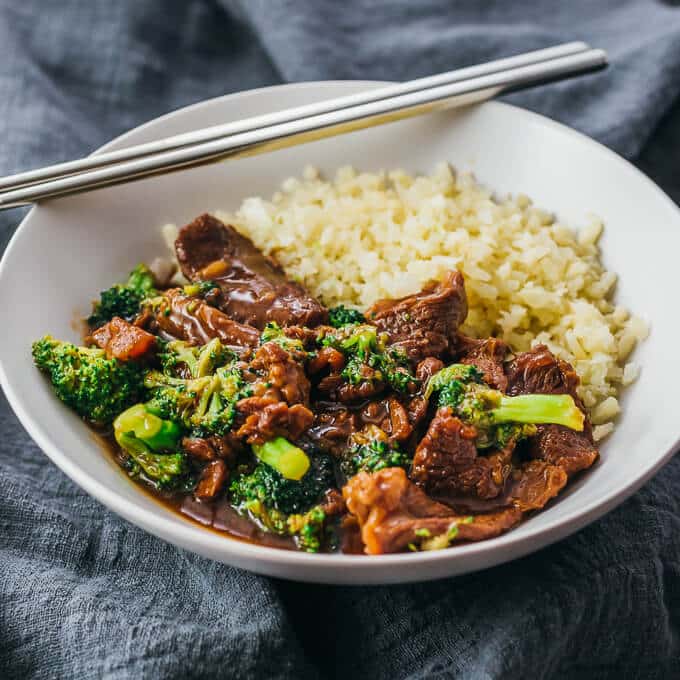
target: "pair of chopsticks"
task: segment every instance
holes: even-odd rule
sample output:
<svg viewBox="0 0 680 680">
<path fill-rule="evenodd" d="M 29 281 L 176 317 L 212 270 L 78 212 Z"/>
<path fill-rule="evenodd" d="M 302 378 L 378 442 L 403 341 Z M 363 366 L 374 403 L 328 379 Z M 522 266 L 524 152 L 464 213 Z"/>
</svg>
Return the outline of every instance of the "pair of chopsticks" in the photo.
<svg viewBox="0 0 680 680">
<path fill-rule="evenodd" d="M 55 197 L 82 192 L 214 162 L 273 150 L 446 108 L 462 106 L 521 89 L 601 69 L 607 65 L 606 53 L 580 42 L 573 42 L 398 84 L 383 86 L 368 91 L 215 126 L 143 144 L 0 178 L 0 209 L 24 205 Z"/>
</svg>

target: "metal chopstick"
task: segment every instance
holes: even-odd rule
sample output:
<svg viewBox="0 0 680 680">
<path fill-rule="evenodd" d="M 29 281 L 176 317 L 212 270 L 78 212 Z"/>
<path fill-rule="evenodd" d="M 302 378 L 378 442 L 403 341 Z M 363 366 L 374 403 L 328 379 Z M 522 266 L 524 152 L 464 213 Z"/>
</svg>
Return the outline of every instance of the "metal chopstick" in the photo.
<svg viewBox="0 0 680 680">
<path fill-rule="evenodd" d="M 430 111 L 477 102 L 508 92 L 606 67 L 607 60 L 605 51 L 592 49 L 543 61 L 470 78 L 324 113 L 258 128 L 216 139 L 141 157 L 73 175 L 45 181 L 38 184 L 0 193 L 0 208 L 8 208 L 58 196 L 80 192 L 217 161 L 268 151 L 401 119 Z"/>
<path fill-rule="evenodd" d="M 590 47 L 582 42 L 572 42 L 560 45 L 401 83 L 393 84 L 354 94 L 210 127 L 114 151 L 100 153 L 84 158 L 0 178 L 0 191 L 6 191 L 57 178 L 79 173 L 117 163 L 214 140 L 228 136 L 326 113 L 383 99 L 476 77 L 586 51 Z"/>
</svg>

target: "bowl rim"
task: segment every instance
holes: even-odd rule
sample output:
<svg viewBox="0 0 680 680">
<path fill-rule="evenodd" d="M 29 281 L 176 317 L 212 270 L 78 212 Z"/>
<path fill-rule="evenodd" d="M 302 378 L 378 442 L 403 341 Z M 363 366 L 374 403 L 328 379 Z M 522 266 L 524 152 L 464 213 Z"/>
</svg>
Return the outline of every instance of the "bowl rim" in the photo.
<svg viewBox="0 0 680 680">
<path fill-rule="evenodd" d="M 180 516 L 166 509 L 159 515 L 121 496 L 66 457 L 20 400 L 8 379 L 2 359 L 0 359 L 0 384 L 13 411 L 29 435 L 46 455 L 76 484 L 117 514 L 168 542 L 181 541 L 183 546 L 190 545 L 199 552 L 252 560 L 257 563 L 293 566 L 316 567 L 321 570 L 362 565 L 362 570 L 379 570 L 392 566 L 431 564 L 457 560 L 461 556 L 477 556 L 486 560 L 485 564 L 471 570 L 478 571 L 517 558 L 561 540 L 603 515 L 630 496 L 656 473 L 680 447 L 680 432 L 661 455 L 653 459 L 628 483 L 583 506 L 557 518 L 547 526 L 527 529 L 519 535 L 512 531 L 495 538 L 439 551 L 378 555 L 312 554 L 258 545 L 219 534 L 183 518 L 181 522 L 172 522 Z M 172 111 L 124 132 L 97 149 L 94 154 L 101 153 L 121 144 L 134 134 L 175 116 L 225 101 L 240 99 L 275 90 L 318 89 L 346 85 L 373 87 L 381 86 L 386 81 L 352 80 L 328 80 L 267 86 L 206 99 Z M 680 218 L 680 209 L 666 193 L 639 169 L 612 150 L 582 133 L 542 115 L 505 102 L 492 100 L 474 106 L 502 108 L 510 115 L 529 117 L 539 124 L 586 144 L 593 145 L 613 162 L 624 166 L 650 187 Z M 11 238 L 0 261 L 0 282 L 4 276 L 19 236 L 29 228 L 36 212 L 35 205 L 19 224 Z M 512 547 L 512 554 L 502 549 Z"/>
</svg>

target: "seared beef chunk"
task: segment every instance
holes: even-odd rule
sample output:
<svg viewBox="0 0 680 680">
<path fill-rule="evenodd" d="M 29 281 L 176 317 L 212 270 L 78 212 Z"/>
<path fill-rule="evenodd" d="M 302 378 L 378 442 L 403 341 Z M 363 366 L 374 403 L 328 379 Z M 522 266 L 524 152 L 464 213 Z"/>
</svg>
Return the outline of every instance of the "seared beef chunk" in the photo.
<svg viewBox="0 0 680 680">
<path fill-rule="evenodd" d="M 499 534 L 515 525 L 521 519 L 521 512 L 513 507 L 492 514 L 475 516 L 471 518 L 454 513 L 450 508 L 429 498 L 419 487 L 409 481 L 403 468 L 388 468 L 372 473 L 361 473 L 351 478 L 342 491 L 348 508 L 359 524 L 365 552 L 369 554 L 391 553 L 405 549 L 411 544 L 417 544 L 425 537 L 448 535 L 451 541 L 465 540 L 474 541 L 486 539 Z"/>
<path fill-rule="evenodd" d="M 197 460 L 205 462 L 219 458 L 225 461 L 229 466 L 233 466 L 239 454 L 242 453 L 244 448 L 242 443 L 232 431 L 224 436 L 212 436 L 207 438 L 191 437 L 184 437 L 182 440 L 182 449 Z"/>
<path fill-rule="evenodd" d="M 219 460 L 214 460 L 207 464 L 202 473 L 194 493 L 197 499 L 202 500 L 211 500 L 221 491 L 228 478 L 229 471 L 224 461 Z"/>
<path fill-rule="evenodd" d="M 280 436 L 293 440 L 297 439 L 313 424 L 314 416 L 309 407 L 310 383 L 305 374 L 304 366 L 296 360 L 291 353 L 275 342 L 267 342 L 259 347 L 248 367 L 248 372 L 254 379 L 251 385 L 254 395 L 240 400 L 236 405 L 240 426 L 236 432 L 237 436 L 246 440 L 250 444 L 261 444 L 275 437 Z"/>
<path fill-rule="evenodd" d="M 365 364 L 361 369 L 362 381 L 356 384 L 349 383 L 340 373 L 333 372 L 321 379 L 317 385 L 317 389 L 329 399 L 344 404 L 351 404 L 368 400 L 382 393 L 387 385 L 380 379 L 376 378 L 376 371 Z"/>
<path fill-rule="evenodd" d="M 350 436 L 360 428 L 356 413 L 344 407 L 333 402 L 316 402 L 315 407 L 315 418 L 314 423 L 307 433 L 308 437 L 317 444 L 319 448 L 336 456 L 340 457 L 347 449 Z"/>
<path fill-rule="evenodd" d="M 508 384 L 508 394 L 515 395 L 536 393 L 555 394 L 570 394 L 581 409 L 586 413 L 576 392 L 579 383 L 579 379 L 573 368 L 566 362 L 557 358 L 543 345 L 538 345 L 530 351 L 517 355 L 507 368 Z M 559 425 L 539 425 L 537 434 L 530 438 L 529 448 L 531 456 L 563 468 L 568 475 L 572 475 L 591 466 L 597 459 L 599 454 L 592 438 L 590 422 L 586 416 L 585 428 L 581 433 Z"/>
<path fill-rule="evenodd" d="M 342 403 L 351 404 L 349 403 L 365 401 L 383 393 L 387 385 L 377 376 L 378 372 L 374 369 L 364 364 L 361 369 L 362 381 L 356 384 L 351 383 L 341 379 L 332 393 L 335 398 Z M 330 381 L 327 379 L 324 384 L 328 385 Z M 329 379 L 334 377 L 332 374 Z"/>
<path fill-rule="evenodd" d="M 512 396 L 523 394 L 570 394 L 579 403 L 576 391 L 579 383 L 578 375 L 568 363 L 558 358 L 544 345 L 538 345 L 529 351 L 517 355 L 507 368 L 508 385 L 507 393 Z"/>
<path fill-rule="evenodd" d="M 467 301 L 462 274 L 457 271 L 449 273 L 441 282 L 431 284 L 419 293 L 401 299 L 378 301 L 367 313 L 367 319 L 376 325 L 380 332 L 387 333 L 390 343 L 403 350 L 413 362 L 417 362 L 427 357 L 439 357 L 447 353 L 455 343 L 455 333 L 467 314 Z"/>
<path fill-rule="evenodd" d="M 318 374 L 325 369 L 330 369 L 331 373 L 339 374 L 345 366 L 346 360 L 343 353 L 331 347 L 322 347 L 310 360 L 307 366 L 307 371 L 310 375 L 314 375 Z"/>
<path fill-rule="evenodd" d="M 383 400 L 366 404 L 359 412 L 359 418 L 364 425 L 376 426 L 386 434 L 389 441 L 403 442 L 409 438 L 413 430 L 410 422 L 408 410 L 393 396 Z"/>
<path fill-rule="evenodd" d="M 497 338 L 474 339 L 458 334 L 457 343 L 457 362 L 475 366 L 482 372 L 484 381 L 492 387 L 501 391 L 506 392 L 508 382 L 504 370 L 504 361 L 509 351 L 507 344 L 503 341 Z"/>
<path fill-rule="evenodd" d="M 343 553 L 348 554 L 360 555 L 364 554 L 364 544 L 362 539 L 360 527 L 356 517 L 348 513 L 343 516 L 340 522 L 341 538 L 340 548 Z"/>
<path fill-rule="evenodd" d="M 471 541 L 480 541 L 495 537 L 517 525 L 522 520 L 522 514 L 518 507 L 511 506 L 498 511 L 474 515 L 473 520 L 470 524 L 463 523 L 458 525 L 458 532 L 457 536 L 458 540 Z"/>
<path fill-rule="evenodd" d="M 298 284 L 288 281 L 282 269 L 273 259 L 265 257 L 248 238 L 210 215 L 204 214 L 182 229 L 175 244 L 178 259 L 183 273 L 191 280 L 212 280 L 220 286 L 221 294 L 215 302 L 231 319 L 263 329 L 268 322 L 275 322 L 282 326 L 293 325 L 314 326 L 327 322 L 328 311 Z"/>
<path fill-rule="evenodd" d="M 562 426 L 554 425 L 540 425 L 536 435 L 530 439 L 529 445 L 530 455 L 535 458 L 543 460 L 549 463 L 560 467 L 570 476 L 593 465 L 599 455 L 597 448 L 590 437 L 584 432 L 578 432 Z"/>
<path fill-rule="evenodd" d="M 217 337 L 227 346 L 237 349 L 256 347 L 259 343 L 259 333 L 257 329 L 234 321 L 222 312 L 199 299 L 185 295 L 181 289 L 173 289 L 165 292 L 162 301 L 154 311 L 152 327 L 165 337 L 183 340 L 195 345 L 202 345 Z"/>
<path fill-rule="evenodd" d="M 310 383 L 305 373 L 303 365 L 294 359 L 288 351 L 275 342 L 267 342 L 258 349 L 249 367 L 255 374 L 261 376 L 259 383 L 265 390 L 263 394 L 256 394 L 256 396 L 274 397 L 289 404 L 301 403 L 306 405 L 309 403 Z"/>
<path fill-rule="evenodd" d="M 320 506 L 327 517 L 342 515 L 346 510 L 346 505 L 341 492 L 338 489 L 332 488 L 326 491 Z"/>
<path fill-rule="evenodd" d="M 428 400 L 421 396 L 415 396 L 408 403 L 407 409 L 408 411 L 409 420 L 413 428 L 415 428 L 426 417 L 428 409 Z"/>
<path fill-rule="evenodd" d="M 244 438 L 250 444 L 262 444 L 276 437 L 281 436 L 293 441 L 299 438 L 312 424 L 314 420 L 314 415 L 308 408 L 299 403 L 291 406 L 282 401 L 278 401 L 269 397 L 250 397 L 237 402 L 238 413 L 246 414 L 245 422 L 237 431 L 237 436 Z"/>
<path fill-rule="evenodd" d="M 427 431 L 416 450 L 411 477 L 431 495 L 444 499 L 469 494 L 481 499 L 490 499 L 499 495 L 511 470 L 510 460 L 512 453 L 512 447 L 490 456 L 480 456 L 475 445 L 477 430 L 472 426 L 466 425 L 459 419 L 453 416 L 450 407 L 443 407 L 438 410 Z"/>
<path fill-rule="evenodd" d="M 538 510 L 559 493 L 567 482 L 567 474 L 561 468 L 536 459 L 512 468 L 501 494 L 493 498 L 484 499 L 468 494 L 453 495 L 447 494 L 437 498 L 459 512 L 468 512 L 474 514 L 481 512 L 486 513 L 509 507 L 515 507 L 523 512 Z M 512 455 L 509 447 L 493 454 L 489 458 L 499 458 L 510 469 Z"/>
<path fill-rule="evenodd" d="M 206 462 L 217 459 L 217 454 L 214 448 L 208 440 L 204 438 L 194 437 L 186 437 L 182 439 L 182 447 L 184 451 L 188 453 L 194 458 L 199 461 Z"/>
<path fill-rule="evenodd" d="M 314 416 L 309 407 L 310 384 L 302 364 L 295 360 L 291 353 L 275 342 L 268 342 L 259 347 L 248 367 L 249 374 L 255 378 L 251 384 L 254 395 L 240 400 L 236 406 L 242 424 L 235 434 L 251 444 L 261 444 L 275 437 L 280 436 L 293 440 L 297 439 L 313 424 Z"/>
<path fill-rule="evenodd" d="M 416 377 L 421 383 L 425 384 L 430 378 L 444 367 L 444 362 L 435 357 L 428 357 L 419 362 L 416 368 Z"/>
<path fill-rule="evenodd" d="M 424 529 L 435 535 L 446 532 L 456 517 L 450 508 L 430 499 L 419 489 L 409 481 L 403 468 L 387 468 L 374 473 L 360 473 L 350 479 L 343 489 L 343 495 L 349 511 L 357 518 L 366 552 L 372 554 L 395 552 L 401 550 L 416 539 L 415 530 Z"/>
<path fill-rule="evenodd" d="M 542 461 L 534 460 L 524 465 L 521 470 L 514 471 L 509 494 L 510 498 L 520 510 L 525 511 L 541 509 L 551 499 L 556 496 L 567 483 L 567 473 L 561 468 Z"/>
<path fill-rule="evenodd" d="M 223 436 L 213 436 L 207 439 L 215 451 L 217 456 L 227 462 L 231 467 L 235 463 L 239 454 L 243 453 L 245 446 L 232 431 Z"/>
<path fill-rule="evenodd" d="M 324 400 L 331 401 L 339 401 L 337 398 L 337 391 L 344 383 L 343 377 L 338 373 L 331 373 L 320 380 L 316 386 L 318 391 L 324 395 Z"/>
</svg>

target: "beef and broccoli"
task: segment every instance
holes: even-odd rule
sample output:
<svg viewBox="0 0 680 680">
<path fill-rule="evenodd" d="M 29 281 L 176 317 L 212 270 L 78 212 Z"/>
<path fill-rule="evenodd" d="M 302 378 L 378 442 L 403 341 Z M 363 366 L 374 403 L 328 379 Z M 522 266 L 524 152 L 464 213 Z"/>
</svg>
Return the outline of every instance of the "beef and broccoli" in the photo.
<svg viewBox="0 0 680 680">
<path fill-rule="evenodd" d="M 541 345 L 517 355 L 499 338 L 468 338 L 458 331 L 468 312 L 463 276 L 455 271 L 408 298 L 381 301 L 363 312 L 342 305 L 329 310 L 235 229 L 206 214 L 182 229 L 175 244 L 179 266 L 188 284 L 171 286 L 140 264 L 126 281 L 102 292 L 87 321 L 89 330 L 81 347 L 46 336 L 33 344 L 34 364 L 49 377 L 57 397 L 108 439 L 122 468 L 168 504 L 203 524 L 258 543 L 310 552 L 385 553 L 431 550 L 496 536 L 518 524 L 526 513 L 540 510 L 565 487 L 571 477 L 594 464 L 598 456 L 587 413 L 577 394 L 578 378 L 572 367 Z"/>
</svg>

